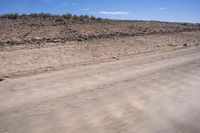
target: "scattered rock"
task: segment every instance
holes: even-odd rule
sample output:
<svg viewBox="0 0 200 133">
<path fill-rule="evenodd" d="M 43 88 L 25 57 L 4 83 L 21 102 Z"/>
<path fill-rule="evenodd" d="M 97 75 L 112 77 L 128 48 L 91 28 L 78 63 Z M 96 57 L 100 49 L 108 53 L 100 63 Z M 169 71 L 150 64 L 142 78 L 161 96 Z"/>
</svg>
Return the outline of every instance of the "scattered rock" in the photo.
<svg viewBox="0 0 200 133">
<path fill-rule="evenodd" d="M 120 59 L 116 57 L 112 57 L 113 59 L 118 60 Z"/>
<path fill-rule="evenodd" d="M 41 40 L 41 38 L 39 37 L 35 37 L 35 40 Z"/>
<path fill-rule="evenodd" d="M 64 43 L 67 41 L 85 41 L 97 39 L 118 38 L 137 36 L 141 36 L 155 34 L 163 34 L 183 32 L 192 31 L 200 31 L 200 27 L 198 25 L 190 24 L 184 25 L 186 24 L 174 23 L 153 22 L 137 21 L 122 21 L 118 22 L 117 20 L 109 20 L 109 22 L 104 20 L 105 23 L 99 23 L 99 21 L 85 21 L 84 23 L 78 19 L 66 20 L 65 19 L 66 23 L 55 23 L 56 18 L 60 18 L 59 16 L 55 16 L 50 19 L 38 18 L 32 16 L 28 16 L 24 18 L 17 20 L 10 20 L 8 24 L 6 19 L 0 19 L 0 23 L 1 23 L 0 27 L 2 35 L 6 35 L 6 38 L 1 39 L 0 44 L 0 46 L 4 45 L 1 42 L 6 42 L 5 45 L 21 45 L 31 43 L 39 45 L 42 43 Z M 15 31 L 11 32 L 13 29 L 14 27 Z M 55 37 L 56 38 L 52 38 L 52 36 Z"/>
<path fill-rule="evenodd" d="M 54 43 L 57 43 L 61 41 L 59 39 L 55 39 L 51 41 Z"/>
<path fill-rule="evenodd" d="M 183 46 L 186 47 L 189 45 L 186 43 L 184 43 Z"/>
<path fill-rule="evenodd" d="M 4 78 L 0 78 L 0 82 L 4 81 Z"/>
<path fill-rule="evenodd" d="M 166 44 L 169 46 L 174 47 L 178 45 L 172 44 Z"/>
<path fill-rule="evenodd" d="M 78 38 L 77 41 L 83 41 L 83 39 L 82 38 Z"/>
</svg>

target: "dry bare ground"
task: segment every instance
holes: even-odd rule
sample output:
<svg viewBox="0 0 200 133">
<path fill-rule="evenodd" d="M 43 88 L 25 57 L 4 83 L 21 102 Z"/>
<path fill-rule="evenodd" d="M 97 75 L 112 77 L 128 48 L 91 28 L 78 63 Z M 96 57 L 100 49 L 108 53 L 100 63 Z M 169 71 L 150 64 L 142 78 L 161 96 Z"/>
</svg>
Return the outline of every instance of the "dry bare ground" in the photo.
<svg viewBox="0 0 200 133">
<path fill-rule="evenodd" d="M 103 38 L 86 41 L 46 42 L 43 40 L 44 45 L 26 44 L 28 45 L 3 45 L 0 49 L 0 120 L 0 133 L 56 133 L 84 133 L 131 133 L 135 132 L 142 133 L 153 133 L 157 132 L 176 133 L 200 133 L 200 31 L 196 31 L 179 32 L 173 33 L 133 36 L 118 38 Z"/>
<path fill-rule="evenodd" d="M 200 42 L 200 34 L 197 30 L 197 32 L 184 32 L 175 34 L 163 35 L 155 35 L 141 36 L 111 39 L 96 40 L 83 42 L 79 42 L 75 41 L 63 43 L 48 43 L 43 46 L 31 45 L 24 46 L 24 45 L 4 47 L 0 49 L 0 58 L 1 62 L 0 69 L 0 78 L 17 76 L 30 75 L 43 72 L 47 72 L 64 68 L 69 67 L 99 63 L 118 59 L 145 53 L 160 51 L 168 51 L 185 48 L 199 46 Z"/>
</svg>

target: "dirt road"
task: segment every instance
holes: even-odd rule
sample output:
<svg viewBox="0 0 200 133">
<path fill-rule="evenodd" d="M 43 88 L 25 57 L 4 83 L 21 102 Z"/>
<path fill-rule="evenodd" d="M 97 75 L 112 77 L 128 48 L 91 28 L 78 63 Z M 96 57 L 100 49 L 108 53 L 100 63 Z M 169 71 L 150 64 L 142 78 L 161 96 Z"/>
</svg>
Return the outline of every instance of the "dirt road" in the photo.
<svg viewBox="0 0 200 133">
<path fill-rule="evenodd" d="M 0 84 L 0 133 L 42 133 L 46 132 L 51 133 L 99 133 L 131 133 L 136 132 L 149 133 L 153 132 L 180 133 L 200 133 L 200 48 L 196 47 L 183 50 L 179 50 L 172 52 L 156 53 L 145 55 L 140 55 L 121 60 L 117 60 L 112 62 L 80 67 L 71 69 L 48 73 L 27 77 L 23 77 L 3 80 Z"/>
</svg>

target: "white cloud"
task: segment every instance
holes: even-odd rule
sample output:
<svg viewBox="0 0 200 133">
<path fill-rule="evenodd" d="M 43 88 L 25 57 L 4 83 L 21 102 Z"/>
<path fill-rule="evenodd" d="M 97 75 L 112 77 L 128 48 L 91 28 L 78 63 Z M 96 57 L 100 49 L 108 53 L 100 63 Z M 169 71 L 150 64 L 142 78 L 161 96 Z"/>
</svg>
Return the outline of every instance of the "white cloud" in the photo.
<svg viewBox="0 0 200 133">
<path fill-rule="evenodd" d="M 167 10 L 169 8 L 165 7 L 160 7 L 159 10 Z"/>
<path fill-rule="evenodd" d="M 112 12 L 106 11 L 103 11 L 99 12 L 100 14 L 107 15 L 128 15 L 130 13 L 128 12 L 122 11 Z"/>
</svg>

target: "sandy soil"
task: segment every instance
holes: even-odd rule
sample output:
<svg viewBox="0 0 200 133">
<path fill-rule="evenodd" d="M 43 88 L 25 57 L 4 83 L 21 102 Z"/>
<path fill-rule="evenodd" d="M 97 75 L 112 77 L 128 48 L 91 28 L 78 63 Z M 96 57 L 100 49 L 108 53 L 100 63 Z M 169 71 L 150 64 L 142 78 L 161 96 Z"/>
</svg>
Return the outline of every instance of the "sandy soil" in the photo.
<svg viewBox="0 0 200 133">
<path fill-rule="evenodd" d="M 123 132 L 129 133 L 136 132 L 147 132 L 196 133 L 200 132 L 200 108 L 199 104 L 200 96 L 199 84 L 200 80 L 200 46 L 191 48 L 169 52 L 159 52 L 146 55 L 139 55 L 111 62 L 107 62 L 99 64 L 87 66 L 82 66 L 71 69 L 25 77 L 4 80 L 0 84 L 0 132 L 4 133 L 42 133 L 46 132 L 51 133 L 59 132 L 80 133 L 85 132 L 89 133 L 100 132 L 110 133 Z"/>
<path fill-rule="evenodd" d="M 200 92 L 199 88 L 200 84 L 200 32 L 195 32 L 183 32 L 174 34 L 141 36 L 112 39 L 104 39 L 82 42 L 75 41 L 63 43 L 51 43 L 43 45 L 20 45 L 6 46 L 0 48 L 0 106 L 0 132 L 5 133 L 56 133 L 54 132 L 63 133 L 95 133 L 131 133 L 135 132 L 148 133 L 162 132 L 171 133 L 200 133 Z"/>
</svg>

